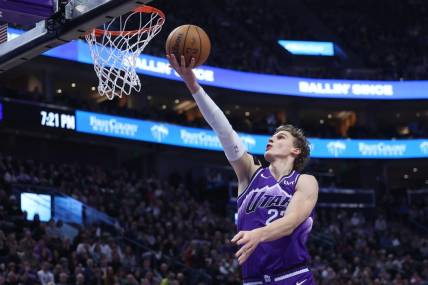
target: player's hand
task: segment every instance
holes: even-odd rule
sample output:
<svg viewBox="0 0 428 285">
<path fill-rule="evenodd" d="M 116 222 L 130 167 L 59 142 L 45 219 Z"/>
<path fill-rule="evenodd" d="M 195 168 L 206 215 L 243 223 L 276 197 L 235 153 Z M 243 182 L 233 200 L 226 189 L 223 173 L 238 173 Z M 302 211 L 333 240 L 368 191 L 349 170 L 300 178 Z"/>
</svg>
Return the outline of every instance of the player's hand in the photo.
<svg viewBox="0 0 428 285">
<path fill-rule="evenodd" d="M 192 69 L 194 68 L 195 64 L 195 58 L 192 58 L 190 64 L 186 67 L 184 54 L 182 55 L 180 59 L 180 64 L 174 54 L 165 55 L 169 61 L 171 67 L 176 71 L 186 84 L 192 94 L 196 93 L 199 89 L 200 87 L 198 83 L 195 75 Z"/>
<path fill-rule="evenodd" d="M 241 247 L 236 254 L 235 254 L 238 259 L 238 264 L 242 265 L 254 251 L 261 240 L 261 235 L 259 229 L 253 229 L 255 230 L 247 231 L 241 231 L 235 235 L 231 241 L 237 244 L 237 245 L 241 245 Z"/>
</svg>

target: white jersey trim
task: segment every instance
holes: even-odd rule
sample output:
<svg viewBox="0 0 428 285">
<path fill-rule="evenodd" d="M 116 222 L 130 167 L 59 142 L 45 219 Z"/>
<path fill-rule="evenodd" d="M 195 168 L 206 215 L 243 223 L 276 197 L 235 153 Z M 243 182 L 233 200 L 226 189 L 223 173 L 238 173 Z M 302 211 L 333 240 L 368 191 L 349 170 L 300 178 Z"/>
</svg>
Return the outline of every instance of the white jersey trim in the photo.
<svg viewBox="0 0 428 285">
<path fill-rule="evenodd" d="M 274 278 L 273 278 L 274 282 L 276 282 L 287 279 L 310 271 L 309 268 L 305 267 L 297 271 L 292 272 L 287 274 L 281 275 Z M 243 285 L 255 285 L 264 284 L 264 282 L 262 281 L 253 281 L 251 282 L 243 282 Z M 269 278 L 269 279 L 273 277 L 267 275 L 266 275 L 265 276 Z"/>
<path fill-rule="evenodd" d="M 287 175 L 282 177 L 278 182 L 279 184 L 284 180 L 292 176 L 296 171 L 294 170 L 289 174 Z M 300 175 L 299 173 L 298 177 Z"/>
<path fill-rule="evenodd" d="M 285 274 L 285 275 L 274 278 L 274 280 L 275 282 L 290 278 L 300 274 L 302 274 L 310 271 L 309 270 L 308 268 L 303 268 L 303 269 L 287 274 Z"/>
</svg>

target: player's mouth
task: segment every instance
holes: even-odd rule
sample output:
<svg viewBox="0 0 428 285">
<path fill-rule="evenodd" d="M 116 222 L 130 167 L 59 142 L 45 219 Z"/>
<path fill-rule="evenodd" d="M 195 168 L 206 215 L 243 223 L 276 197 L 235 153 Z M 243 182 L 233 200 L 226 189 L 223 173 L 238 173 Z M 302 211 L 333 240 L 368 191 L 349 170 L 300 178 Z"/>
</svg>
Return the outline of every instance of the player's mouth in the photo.
<svg viewBox="0 0 428 285">
<path fill-rule="evenodd" d="M 266 147 L 266 151 L 267 151 L 272 148 L 272 145 L 268 144 Z"/>
</svg>

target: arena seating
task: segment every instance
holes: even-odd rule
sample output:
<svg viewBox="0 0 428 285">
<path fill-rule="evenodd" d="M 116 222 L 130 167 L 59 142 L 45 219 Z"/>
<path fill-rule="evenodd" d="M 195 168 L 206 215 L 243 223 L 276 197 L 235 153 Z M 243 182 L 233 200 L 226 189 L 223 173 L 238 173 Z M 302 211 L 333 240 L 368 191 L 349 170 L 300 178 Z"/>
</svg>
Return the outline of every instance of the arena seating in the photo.
<svg viewBox="0 0 428 285">
<path fill-rule="evenodd" d="M 137 173 L 126 170 L 104 169 L 98 166 L 80 166 L 76 164 L 56 164 L 30 160 L 20 160 L 4 154 L 0 154 L 0 217 L 0 284 L 180 284 L 240 284 L 240 272 L 234 253 L 236 249 L 229 241 L 235 231 L 235 226 L 231 216 L 227 212 L 220 213 L 213 208 L 212 200 L 207 200 L 207 191 L 197 183 L 184 182 L 182 178 L 173 176 L 166 182 L 153 177 L 142 177 Z M 350 211 L 319 207 L 312 237 L 308 243 L 313 259 L 312 265 L 318 284 L 425 284 L 428 280 L 428 242 L 426 234 L 412 227 L 409 221 L 426 219 L 427 206 L 401 205 L 400 199 L 392 192 L 384 195 L 379 199 L 376 211 Z M 108 232 L 96 225 L 80 228 L 78 235 L 72 241 L 63 234 L 61 222 L 26 221 L 26 214 L 20 210 L 13 189 L 16 184 L 51 187 L 102 211 L 119 221 L 124 230 L 119 233 Z"/>
</svg>

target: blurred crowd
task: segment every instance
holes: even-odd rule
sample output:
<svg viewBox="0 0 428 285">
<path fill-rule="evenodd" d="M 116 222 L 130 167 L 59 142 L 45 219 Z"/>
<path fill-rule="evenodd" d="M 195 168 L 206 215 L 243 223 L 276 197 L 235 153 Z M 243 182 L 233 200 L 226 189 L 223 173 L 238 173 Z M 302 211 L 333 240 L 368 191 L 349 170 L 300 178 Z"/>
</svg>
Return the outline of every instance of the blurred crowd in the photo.
<svg viewBox="0 0 428 285">
<path fill-rule="evenodd" d="M 28 160 L 21 160 L 0 154 L 0 284 L 69 284 L 138 285 L 203 284 L 240 284 L 240 269 L 234 256 L 236 248 L 228 242 L 236 231 L 233 218 L 234 207 L 223 205 L 225 209 L 218 211 L 212 187 L 208 187 L 206 182 L 173 174 L 166 180 L 143 177 L 134 171 L 124 169 L 118 170 L 104 169 L 98 166 L 52 163 Z M 428 235 L 410 226 L 409 219 L 417 219 L 428 210 L 427 206 L 414 210 L 410 204 L 407 211 L 397 211 L 402 201 L 391 194 L 381 195 L 376 209 L 362 210 L 343 210 L 319 207 L 314 229 L 308 244 L 313 259 L 311 265 L 318 284 L 392 284 L 396 285 L 413 284 L 428 284 Z M 78 235 L 71 237 L 65 233 L 62 221 L 41 222 L 36 214 L 34 221 L 27 221 L 27 214 L 20 210 L 18 194 L 13 191 L 16 184 L 47 186 L 108 214 L 119 221 L 122 230 L 108 231 L 99 224 L 81 226 L 77 225 Z M 224 185 L 213 178 L 215 185 Z"/>
<path fill-rule="evenodd" d="M 422 32 L 428 29 L 427 19 L 428 10 L 424 0 L 401 1 L 397 0 L 390 1 L 386 0 L 378 1 L 374 4 L 368 0 L 354 0 L 342 2 L 333 1 L 309 0 L 296 4 L 290 2 L 242 0 L 198 2 L 187 0 L 180 1 L 180 7 L 172 2 L 158 0 L 155 5 L 167 12 L 167 21 L 161 34 L 146 48 L 145 52 L 163 57 L 165 53 L 164 46 L 167 35 L 177 26 L 190 23 L 201 26 L 209 34 L 212 44 L 212 50 L 209 60 L 209 65 L 254 72 L 325 78 L 367 79 L 380 80 L 404 80 L 427 79 L 428 57 L 425 52 L 428 45 L 428 37 Z M 334 41 L 338 46 L 336 56 L 324 58 L 292 56 L 277 44 L 278 40 Z M 302 19 L 309 19 L 304 24 Z"/>
<path fill-rule="evenodd" d="M 428 27 L 427 17 L 428 13 L 428 7 L 424 0 L 411 0 L 407 1 L 393 0 L 385 0 L 373 2 L 368 0 L 333 1 L 305 0 L 307 6 L 314 11 L 319 11 L 317 14 L 326 26 L 334 32 L 345 47 L 358 55 L 365 65 L 375 70 L 373 79 L 411 80 L 420 79 L 426 79 L 428 68 L 428 57 L 426 50 L 428 43 L 428 37 L 424 32 Z"/>
<path fill-rule="evenodd" d="M 322 248 L 317 249 L 314 243 L 310 243 L 310 250 L 313 254 L 313 270 L 320 284 L 426 284 L 428 280 L 428 240 L 425 233 L 418 236 L 405 225 L 408 224 L 407 216 L 385 215 L 380 205 L 377 205 L 378 215 L 366 215 L 362 212 L 354 211 L 344 211 L 328 209 L 318 210 L 319 216 L 314 231 L 319 233 L 323 237 L 330 241 L 332 245 L 327 244 Z"/>
<path fill-rule="evenodd" d="M 208 201 L 200 198 L 202 194 L 194 195 L 181 183 L 177 184 L 173 178 L 169 183 L 154 179 L 144 179 L 125 170 L 110 171 L 95 167 L 83 167 L 76 165 L 58 165 L 32 161 L 21 161 L 6 157 L 0 159 L 1 188 L 2 221 L 12 221 L 0 224 L 4 234 L 4 254 L 0 263 L 0 284 L 20 284 L 24 278 L 27 284 L 121 284 L 131 285 L 140 284 L 238 284 L 239 276 L 237 261 L 233 259 L 234 249 L 229 242 L 235 229 L 233 220 L 213 214 Z M 123 230 L 114 233 L 103 231 L 101 226 L 81 227 L 77 236 L 72 240 L 63 236 L 56 223 L 25 222 L 26 213 L 21 213 L 13 188 L 13 184 L 27 184 L 52 187 L 59 191 L 98 209 L 119 220 Z M 20 246 L 22 240 L 27 234 L 33 243 L 26 249 Z M 204 189 L 192 189 L 195 193 Z M 32 279 L 27 281 L 29 273 Z"/>
</svg>

